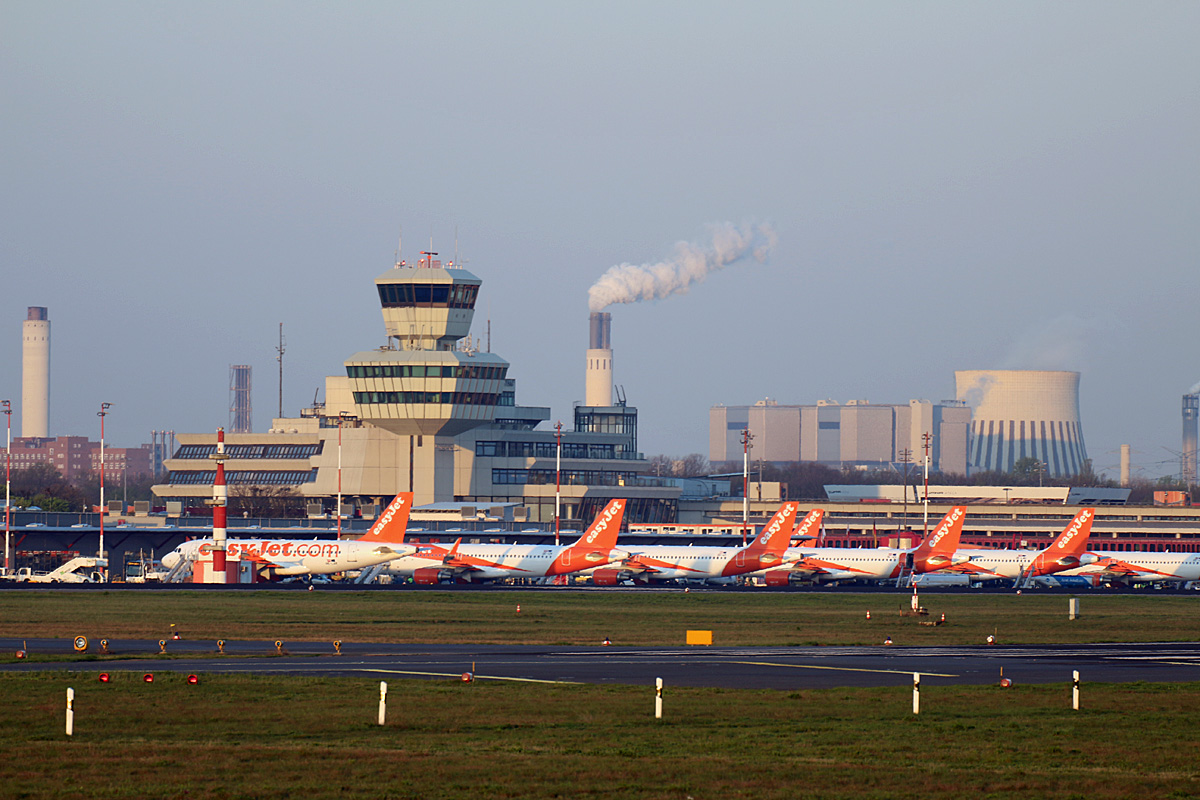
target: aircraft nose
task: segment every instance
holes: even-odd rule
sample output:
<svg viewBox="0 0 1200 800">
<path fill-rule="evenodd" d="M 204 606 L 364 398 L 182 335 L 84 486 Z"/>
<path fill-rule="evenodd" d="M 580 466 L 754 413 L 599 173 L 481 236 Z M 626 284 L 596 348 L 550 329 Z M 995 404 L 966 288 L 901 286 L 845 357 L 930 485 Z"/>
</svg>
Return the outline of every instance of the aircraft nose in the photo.
<svg viewBox="0 0 1200 800">
<path fill-rule="evenodd" d="M 162 566 L 168 569 L 173 569 L 179 562 L 180 556 L 179 551 L 176 550 L 164 555 L 161 560 Z"/>
</svg>

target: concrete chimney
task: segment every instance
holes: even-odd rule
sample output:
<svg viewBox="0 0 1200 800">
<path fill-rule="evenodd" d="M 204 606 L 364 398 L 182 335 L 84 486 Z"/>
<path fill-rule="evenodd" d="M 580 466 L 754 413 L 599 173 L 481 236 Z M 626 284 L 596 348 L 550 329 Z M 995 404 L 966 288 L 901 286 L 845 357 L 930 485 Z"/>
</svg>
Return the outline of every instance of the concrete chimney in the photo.
<svg viewBox="0 0 1200 800">
<path fill-rule="evenodd" d="M 22 437 L 48 437 L 50 354 L 50 326 L 47 307 L 28 307 L 27 318 L 23 325 L 22 396 L 21 415 L 22 423 Z"/>
<path fill-rule="evenodd" d="M 1197 473 L 1198 430 L 1200 422 L 1200 394 L 1185 394 L 1182 399 L 1182 478 L 1188 487 L 1198 484 Z"/>
<path fill-rule="evenodd" d="M 613 405 L 613 355 L 611 347 L 611 314 L 604 312 L 591 312 L 589 319 L 589 348 L 587 352 L 587 363 L 585 393 L 585 406 L 606 407 Z"/>
</svg>

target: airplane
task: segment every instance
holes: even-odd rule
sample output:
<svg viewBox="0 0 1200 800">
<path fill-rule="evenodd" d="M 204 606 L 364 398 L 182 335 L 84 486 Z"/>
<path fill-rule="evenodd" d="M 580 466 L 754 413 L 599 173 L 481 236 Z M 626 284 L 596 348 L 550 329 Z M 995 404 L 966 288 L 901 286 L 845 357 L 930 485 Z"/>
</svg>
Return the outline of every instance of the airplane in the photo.
<svg viewBox="0 0 1200 800">
<path fill-rule="evenodd" d="M 772 517 L 752 543 L 742 548 L 700 546 L 650 545 L 635 548 L 617 565 L 591 571 L 593 585 L 612 586 L 627 581 L 641 584 L 682 580 L 688 582 L 733 584 L 739 576 L 782 563 L 783 554 L 791 537 L 798 506 L 797 502 L 785 502 Z M 816 509 L 809 512 L 801 526 L 806 532 L 818 522 L 823 511 Z"/>
<path fill-rule="evenodd" d="M 931 534 L 915 548 L 866 548 L 792 547 L 784 553 L 784 562 L 780 567 L 760 572 L 767 586 L 778 587 L 810 582 L 820 583 L 847 580 L 897 580 L 908 570 L 918 574 L 931 571 L 955 563 L 955 551 L 959 541 L 967 507 L 953 507 L 939 523 Z"/>
<path fill-rule="evenodd" d="M 229 559 L 250 560 L 267 569 L 272 577 L 302 576 L 334 573 L 365 568 L 403 557 L 416 551 L 416 546 L 402 543 L 413 501 L 413 492 L 401 492 L 395 497 L 365 535 L 356 540 L 227 539 L 226 552 Z M 187 541 L 161 559 L 164 569 L 174 569 L 182 560 L 194 561 L 215 549 L 214 539 L 210 538 Z"/>
<path fill-rule="evenodd" d="M 1200 554 L 1139 551 L 1118 552 L 1106 551 L 1089 551 L 1084 555 L 1088 562 L 1056 574 L 1057 579 L 1082 578 L 1090 582 L 1092 586 L 1116 584 L 1127 585 L 1174 582 L 1200 581 Z M 1051 581 L 1039 580 L 1040 584 L 1051 585 Z"/>
<path fill-rule="evenodd" d="M 508 578 L 538 578 L 564 575 L 599 566 L 624 557 L 626 553 L 616 549 L 616 542 L 628 500 L 612 499 L 575 543 L 567 545 L 465 544 L 458 538 L 449 549 L 433 544 L 420 545 L 415 554 L 390 562 L 385 570 L 394 575 L 411 576 L 415 584 L 430 585 L 449 582 L 458 583 L 479 583 Z"/>
<path fill-rule="evenodd" d="M 1096 556 L 1087 554 L 1087 544 L 1095 515 L 1095 508 L 1082 508 L 1049 547 L 1042 550 L 978 549 L 958 550 L 956 563 L 940 569 L 941 573 L 960 573 L 977 580 L 1013 580 L 1016 587 L 1024 586 L 1030 579 L 1060 572 L 1096 562 Z"/>
</svg>

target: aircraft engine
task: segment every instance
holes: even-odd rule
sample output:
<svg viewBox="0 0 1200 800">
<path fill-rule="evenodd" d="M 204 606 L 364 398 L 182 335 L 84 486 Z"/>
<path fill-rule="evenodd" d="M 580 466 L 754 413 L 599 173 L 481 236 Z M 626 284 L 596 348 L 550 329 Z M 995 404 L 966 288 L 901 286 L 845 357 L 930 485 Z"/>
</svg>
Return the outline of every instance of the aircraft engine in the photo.
<svg viewBox="0 0 1200 800">
<path fill-rule="evenodd" d="M 436 585 L 440 583 L 449 582 L 453 580 L 453 572 L 436 567 L 426 567 L 415 569 L 413 573 L 413 583 L 419 585 Z"/>
</svg>

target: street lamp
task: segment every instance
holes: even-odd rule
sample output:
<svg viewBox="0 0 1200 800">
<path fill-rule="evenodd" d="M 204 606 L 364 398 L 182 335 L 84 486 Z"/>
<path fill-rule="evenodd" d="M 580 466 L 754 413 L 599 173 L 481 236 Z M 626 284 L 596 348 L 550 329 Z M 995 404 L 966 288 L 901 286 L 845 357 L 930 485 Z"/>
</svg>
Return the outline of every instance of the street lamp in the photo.
<svg viewBox="0 0 1200 800">
<path fill-rule="evenodd" d="M 345 412 L 339 412 L 338 423 L 338 455 L 337 478 L 337 505 L 335 511 L 337 519 L 337 538 L 341 540 L 342 496 L 342 429 L 346 416 Z"/>
<path fill-rule="evenodd" d="M 105 494 L 105 461 L 104 457 L 105 443 L 105 417 L 108 413 L 107 409 L 111 407 L 112 403 L 101 403 L 101 408 L 98 414 L 101 424 L 100 455 L 100 523 L 98 559 L 105 559 L 104 540 Z M 105 583 L 109 581 L 109 571 L 106 564 L 101 568 Z"/>
<path fill-rule="evenodd" d="M 560 542 L 560 494 L 561 478 L 562 424 L 560 419 L 555 426 L 556 434 L 556 484 L 555 507 L 555 545 L 558 546 Z"/>
<path fill-rule="evenodd" d="M 748 516 L 748 506 L 749 502 L 748 493 L 748 455 L 753 437 L 748 427 L 742 430 L 742 441 L 744 448 L 744 466 L 743 506 L 742 545 L 746 546 L 747 538 Z"/>
<path fill-rule="evenodd" d="M 5 575 L 11 574 L 11 555 L 10 548 L 11 526 L 11 419 L 12 409 L 10 400 L 2 400 L 0 404 L 7 419 L 6 477 L 5 531 L 5 556 L 4 561 Z"/>
</svg>

